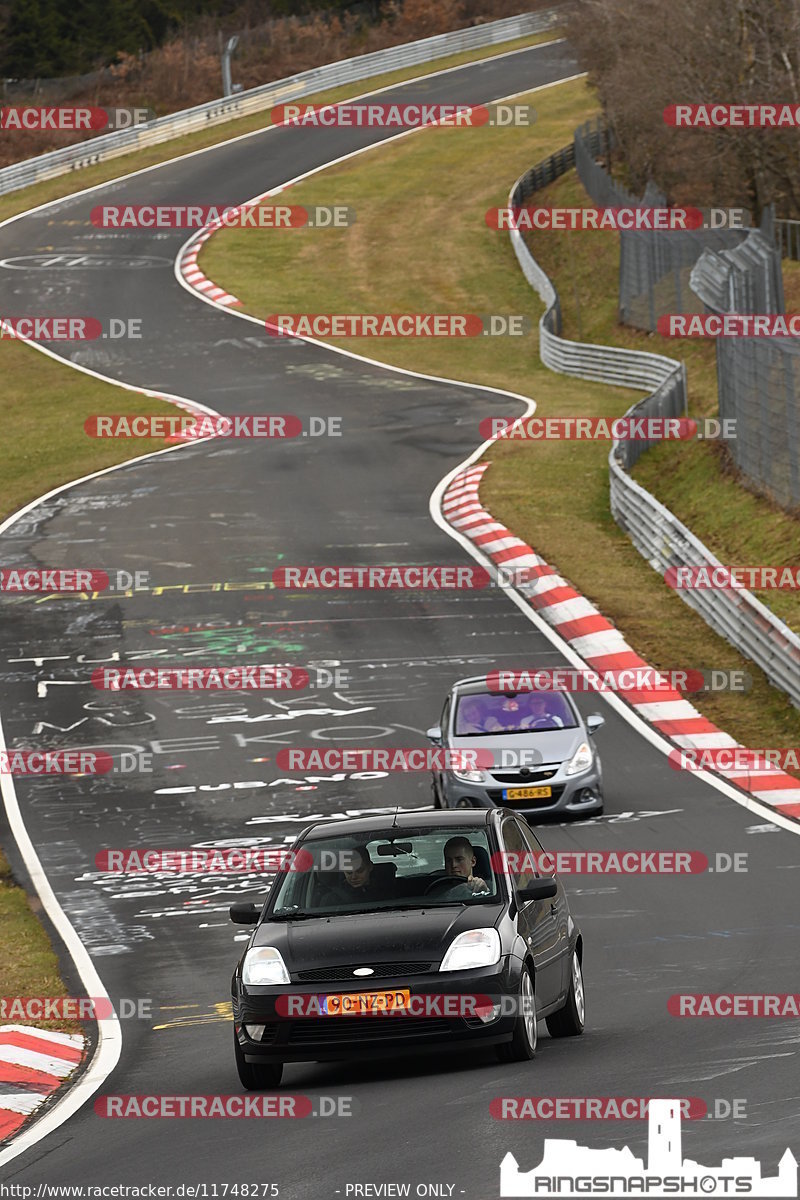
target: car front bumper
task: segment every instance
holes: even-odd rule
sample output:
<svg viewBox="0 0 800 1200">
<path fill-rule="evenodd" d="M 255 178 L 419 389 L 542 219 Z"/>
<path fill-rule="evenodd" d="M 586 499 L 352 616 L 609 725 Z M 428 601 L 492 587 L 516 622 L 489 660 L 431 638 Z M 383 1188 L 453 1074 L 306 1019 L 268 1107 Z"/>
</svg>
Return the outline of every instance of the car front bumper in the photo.
<svg viewBox="0 0 800 1200">
<path fill-rule="evenodd" d="M 360 979 L 357 986 L 317 983 L 312 991 L 308 985 L 293 984 L 282 987 L 243 988 L 233 998 L 233 1011 L 236 1034 L 246 1062 L 255 1063 L 344 1059 L 361 1056 L 390 1055 L 424 1047 L 488 1046 L 505 1042 L 512 1038 L 515 1016 L 507 1011 L 484 1023 L 479 1017 L 458 1015 L 469 1008 L 463 997 L 488 997 L 497 1003 L 503 997 L 517 997 L 522 960 L 508 957 L 492 968 L 455 972 L 433 973 L 411 979 L 383 978 L 366 988 Z M 349 994 L 360 992 L 391 991 L 407 988 L 415 1005 L 423 1015 L 398 1015 L 286 1016 L 286 998 Z M 264 1025 L 264 1035 L 258 1040 L 248 1035 L 248 1027 Z M 281 1013 L 276 1006 L 281 997 Z"/>
<path fill-rule="evenodd" d="M 465 782 L 450 774 L 445 777 L 444 796 L 446 806 L 450 808 L 462 806 L 485 808 L 499 806 L 512 809 L 526 816 L 545 815 L 556 813 L 587 815 L 602 810 L 603 804 L 602 770 L 597 759 L 589 770 L 568 776 L 561 770 L 545 782 L 552 790 L 552 797 L 530 800 L 503 800 L 503 791 L 509 788 L 526 786 L 523 780 L 515 784 L 492 781 L 485 784 Z M 528 786 L 543 786 L 533 780 Z"/>
</svg>

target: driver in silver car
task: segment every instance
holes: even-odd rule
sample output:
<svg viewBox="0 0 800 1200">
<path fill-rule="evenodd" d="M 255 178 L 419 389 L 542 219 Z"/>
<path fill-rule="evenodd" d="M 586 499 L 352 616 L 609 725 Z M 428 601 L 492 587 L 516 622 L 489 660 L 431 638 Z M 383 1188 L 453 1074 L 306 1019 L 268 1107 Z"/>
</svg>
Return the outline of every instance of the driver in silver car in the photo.
<svg viewBox="0 0 800 1200">
<path fill-rule="evenodd" d="M 524 703 L 525 714 L 520 722 L 520 729 L 551 729 L 564 727 L 564 721 L 552 709 L 547 694 L 533 693 L 527 697 Z"/>
</svg>

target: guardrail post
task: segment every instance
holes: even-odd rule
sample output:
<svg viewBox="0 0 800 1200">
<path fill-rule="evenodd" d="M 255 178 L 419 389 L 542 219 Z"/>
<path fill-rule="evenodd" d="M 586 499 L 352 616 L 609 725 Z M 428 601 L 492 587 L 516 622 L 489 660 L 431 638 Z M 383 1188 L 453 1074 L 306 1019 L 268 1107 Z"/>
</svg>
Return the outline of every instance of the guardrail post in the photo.
<svg viewBox="0 0 800 1200">
<path fill-rule="evenodd" d="M 233 94 L 233 89 L 231 71 L 231 57 L 233 52 L 238 44 L 239 39 L 238 35 L 234 35 L 229 40 L 221 55 L 221 63 L 223 86 L 223 96 L 227 97 Z"/>
</svg>

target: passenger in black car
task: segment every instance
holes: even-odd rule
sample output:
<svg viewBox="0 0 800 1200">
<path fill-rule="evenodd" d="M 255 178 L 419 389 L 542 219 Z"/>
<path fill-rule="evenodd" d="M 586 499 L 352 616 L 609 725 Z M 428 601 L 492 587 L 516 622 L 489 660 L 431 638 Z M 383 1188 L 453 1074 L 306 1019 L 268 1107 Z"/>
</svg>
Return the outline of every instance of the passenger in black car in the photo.
<svg viewBox="0 0 800 1200">
<path fill-rule="evenodd" d="M 325 898 L 328 903 L 337 902 L 352 903 L 360 899 L 369 900 L 382 900 L 390 898 L 392 894 L 391 884 L 393 880 L 394 870 L 390 864 L 381 864 L 377 867 L 373 864 L 366 846 L 360 845 L 347 852 L 347 864 L 339 880 Z"/>
</svg>

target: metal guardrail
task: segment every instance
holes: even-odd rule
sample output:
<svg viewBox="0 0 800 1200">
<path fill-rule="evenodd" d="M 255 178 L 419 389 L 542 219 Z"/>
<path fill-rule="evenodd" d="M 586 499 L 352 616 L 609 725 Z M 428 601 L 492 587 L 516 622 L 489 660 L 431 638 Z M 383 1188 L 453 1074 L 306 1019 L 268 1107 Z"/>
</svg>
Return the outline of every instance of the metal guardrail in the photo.
<svg viewBox="0 0 800 1200">
<path fill-rule="evenodd" d="M 568 340 L 560 336 L 561 324 L 560 304 L 555 288 L 526 245 L 520 231 L 511 229 L 512 246 L 525 276 L 547 307 L 539 323 L 540 355 L 544 364 L 554 371 L 590 380 L 643 390 L 659 388 L 681 370 L 681 364 L 676 360 L 660 355 Z M 560 150 L 517 180 L 509 196 L 509 208 L 522 208 L 535 190 L 564 173 L 576 163 L 572 146 Z M 681 398 L 680 413 L 685 412 L 685 390 Z"/>
<path fill-rule="evenodd" d="M 448 55 L 490 46 L 551 29 L 558 23 L 562 10 L 554 7 L 427 38 L 311 69 L 269 84 L 162 117 L 133 128 L 103 135 L 14 164 L 0 170 L 0 194 L 5 194 L 41 181 L 186 134 L 269 108 L 273 105 L 399 69 L 434 61 Z"/>
<path fill-rule="evenodd" d="M 800 220 L 776 218 L 774 224 L 775 240 L 782 258 L 787 258 L 795 261 L 800 260 Z"/>
<path fill-rule="evenodd" d="M 702 616 L 708 624 L 746 657 L 754 662 L 764 671 L 770 683 L 787 693 L 794 706 L 800 708 L 800 637 L 746 589 L 717 590 L 707 589 L 681 589 L 678 593 L 685 602 Z M 668 568 L 684 566 L 712 568 L 721 564 L 706 546 L 664 506 L 642 487 L 630 478 L 611 453 L 609 459 L 612 511 L 616 521 L 628 534 L 635 546 L 655 570 L 663 574 Z"/>
<path fill-rule="evenodd" d="M 604 346 L 573 342 L 561 336 L 561 311 L 557 290 L 526 244 L 519 230 L 510 230 L 513 248 L 524 275 L 547 307 L 539 323 L 540 356 L 544 364 L 555 371 L 620 386 L 653 388 L 650 394 L 627 410 L 626 416 L 683 416 L 686 411 L 686 376 L 684 364 L 664 356 Z M 787 693 L 794 705 L 800 709 L 800 637 L 747 590 L 680 589 L 677 594 L 717 632 L 764 671 L 770 683 Z M 722 565 L 709 549 L 671 512 L 627 473 L 630 467 L 654 442 L 615 442 L 609 456 L 610 509 L 615 520 L 654 569 L 663 575 L 670 567 L 714 567 Z M 523 205 L 542 180 L 549 182 L 575 164 L 575 155 L 566 147 L 521 177 L 510 191 L 509 207 Z"/>
</svg>

